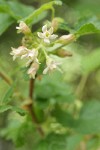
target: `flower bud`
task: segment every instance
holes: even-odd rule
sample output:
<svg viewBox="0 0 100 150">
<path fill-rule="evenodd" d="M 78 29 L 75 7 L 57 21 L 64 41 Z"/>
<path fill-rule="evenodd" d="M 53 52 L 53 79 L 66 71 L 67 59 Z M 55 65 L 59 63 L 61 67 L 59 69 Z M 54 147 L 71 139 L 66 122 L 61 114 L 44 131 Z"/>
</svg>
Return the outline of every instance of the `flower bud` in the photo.
<svg viewBox="0 0 100 150">
<path fill-rule="evenodd" d="M 31 77 L 29 78 L 33 78 L 34 79 L 36 75 L 37 71 L 39 68 L 39 64 L 35 62 L 31 64 L 30 69 L 29 67 L 27 74 Z"/>
<path fill-rule="evenodd" d="M 51 24 L 54 30 L 55 33 L 59 27 L 59 24 L 63 22 L 63 19 L 58 17 L 57 17 L 52 20 L 52 24 Z"/>
<path fill-rule="evenodd" d="M 27 34 L 31 33 L 31 31 L 29 27 L 22 21 L 21 21 L 18 27 L 15 28 L 18 29 L 18 33 L 22 33 L 21 32 L 25 34 Z"/>
<path fill-rule="evenodd" d="M 63 49 L 61 49 L 57 51 L 57 55 L 63 58 L 66 57 L 71 57 L 72 55 L 72 53 Z"/>
<path fill-rule="evenodd" d="M 68 35 L 64 35 L 59 38 L 59 42 L 66 44 L 71 42 L 75 41 L 76 38 L 74 34 L 70 34 Z"/>
</svg>

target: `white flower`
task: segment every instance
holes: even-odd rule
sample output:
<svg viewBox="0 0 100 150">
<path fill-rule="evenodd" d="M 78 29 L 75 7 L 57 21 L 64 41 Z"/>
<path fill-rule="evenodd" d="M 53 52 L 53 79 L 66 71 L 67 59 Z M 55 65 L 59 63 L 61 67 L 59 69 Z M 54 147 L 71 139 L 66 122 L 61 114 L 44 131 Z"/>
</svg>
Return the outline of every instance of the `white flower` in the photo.
<svg viewBox="0 0 100 150">
<path fill-rule="evenodd" d="M 27 50 L 28 51 L 26 47 L 22 46 L 21 46 L 17 48 L 13 48 L 12 46 L 12 52 L 9 54 L 13 55 L 13 60 L 14 60 L 18 57 L 22 57 L 27 54 Z"/>
<path fill-rule="evenodd" d="M 22 33 L 21 32 L 25 34 L 31 33 L 31 31 L 29 27 L 24 23 L 26 22 L 20 21 L 19 26 L 15 28 L 18 29 L 18 33 Z"/>
<path fill-rule="evenodd" d="M 33 63 L 32 64 L 28 70 L 27 74 L 31 77 L 29 78 L 33 78 L 34 79 L 38 69 L 39 69 L 39 64 L 35 62 Z"/>
<path fill-rule="evenodd" d="M 38 55 L 38 51 L 36 49 L 32 49 L 32 50 L 27 49 L 27 53 L 21 57 L 21 59 L 26 58 L 31 59 L 29 60 L 33 60 L 36 59 Z"/>
<path fill-rule="evenodd" d="M 44 69 L 43 74 L 45 74 L 54 70 L 57 69 L 60 71 L 61 71 L 59 67 L 57 66 L 61 64 L 61 63 L 55 61 L 51 58 L 48 58 L 46 62 L 47 67 Z"/>
<path fill-rule="evenodd" d="M 36 63 L 40 64 L 38 58 L 37 59 L 38 54 L 38 50 L 34 49 L 30 50 L 28 50 L 28 52 L 25 57 L 28 58 L 28 62 L 26 63 L 26 67 L 30 65 L 33 61 Z"/>
<path fill-rule="evenodd" d="M 37 34 L 38 34 L 38 36 L 44 40 L 44 42 L 49 44 L 51 40 L 52 40 L 58 37 L 58 35 L 53 34 L 53 27 L 50 28 L 49 30 L 47 30 L 47 25 L 45 25 L 42 27 L 42 32 L 38 32 Z M 42 33 L 43 32 L 43 33 Z"/>
</svg>

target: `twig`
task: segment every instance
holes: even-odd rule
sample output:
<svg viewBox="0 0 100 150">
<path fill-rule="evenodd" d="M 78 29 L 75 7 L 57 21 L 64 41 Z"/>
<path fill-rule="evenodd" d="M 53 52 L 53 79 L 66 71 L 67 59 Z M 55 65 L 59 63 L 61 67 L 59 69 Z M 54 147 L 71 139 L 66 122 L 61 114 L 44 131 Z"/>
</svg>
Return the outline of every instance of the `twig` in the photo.
<svg viewBox="0 0 100 150">
<path fill-rule="evenodd" d="M 11 85 L 12 82 L 11 81 L 4 73 L 0 72 L 0 77 L 9 85 Z"/>
<path fill-rule="evenodd" d="M 81 99 L 82 98 L 82 94 L 84 89 L 87 82 L 88 76 L 90 75 L 87 74 L 83 76 L 82 77 L 78 86 L 75 93 L 76 93 L 76 96 Z"/>
<path fill-rule="evenodd" d="M 30 79 L 29 92 L 30 103 L 28 104 L 27 105 L 28 110 L 32 118 L 33 124 L 34 122 L 37 126 L 37 129 L 41 136 L 44 137 L 44 133 L 42 129 L 39 125 L 39 123 L 34 110 L 34 103 L 32 99 L 33 97 L 34 91 L 34 87 L 35 79 Z"/>
</svg>

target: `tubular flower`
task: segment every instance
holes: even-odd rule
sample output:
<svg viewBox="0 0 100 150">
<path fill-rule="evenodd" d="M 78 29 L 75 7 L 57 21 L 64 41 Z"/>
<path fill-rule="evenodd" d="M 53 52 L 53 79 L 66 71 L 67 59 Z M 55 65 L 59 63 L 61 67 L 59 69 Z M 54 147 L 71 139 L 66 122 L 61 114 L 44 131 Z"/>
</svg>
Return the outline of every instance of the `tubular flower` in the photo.
<svg viewBox="0 0 100 150">
<path fill-rule="evenodd" d="M 32 64 L 28 70 L 27 74 L 31 77 L 29 78 L 33 78 L 34 79 L 38 69 L 39 69 L 39 64 L 35 62 L 33 63 Z"/>
<path fill-rule="evenodd" d="M 38 53 L 39 52 L 35 49 L 31 49 L 33 50 L 29 50 L 26 56 L 24 57 L 28 58 L 28 62 L 26 64 L 26 68 L 28 66 L 33 62 L 40 64 L 38 58 L 37 59 Z"/>
<path fill-rule="evenodd" d="M 47 43 L 50 44 L 50 41 L 55 39 L 59 36 L 55 34 L 53 34 L 53 27 L 51 27 L 48 31 L 47 29 L 47 25 L 44 25 L 42 28 L 42 32 L 38 32 L 37 35 L 38 33 L 38 37 L 42 38 L 46 44 Z"/>
<path fill-rule="evenodd" d="M 17 48 L 13 48 L 12 46 L 12 52 L 9 54 L 13 55 L 13 60 L 14 60 L 18 57 L 24 57 L 24 55 L 26 55 L 28 51 L 26 47 L 22 46 L 21 46 Z"/>
<path fill-rule="evenodd" d="M 22 21 L 20 21 L 19 26 L 15 28 L 18 29 L 18 33 L 22 33 L 21 32 L 25 34 L 31 33 L 31 31 L 29 27 Z"/>
<path fill-rule="evenodd" d="M 46 62 L 47 67 L 44 69 L 43 74 L 47 74 L 48 72 L 52 72 L 53 70 L 58 69 L 60 71 L 61 71 L 59 67 L 57 66 L 61 64 L 62 63 L 55 62 L 52 58 L 48 58 Z"/>
<path fill-rule="evenodd" d="M 23 58 L 27 58 L 31 60 L 35 60 L 36 59 L 38 55 L 38 51 L 36 49 L 32 49 L 32 50 L 27 49 L 27 53 L 20 58 L 22 59 Z"/>
</svg>

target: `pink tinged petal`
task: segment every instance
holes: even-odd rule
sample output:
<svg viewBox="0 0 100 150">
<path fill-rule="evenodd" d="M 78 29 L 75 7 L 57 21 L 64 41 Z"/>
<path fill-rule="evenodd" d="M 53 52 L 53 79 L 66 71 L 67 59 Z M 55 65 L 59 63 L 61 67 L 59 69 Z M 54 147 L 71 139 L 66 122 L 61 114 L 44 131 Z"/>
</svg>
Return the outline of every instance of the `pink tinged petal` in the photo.
<svg viewBox="0 0 100 150">
<path fill-rule="evenodd" d="M 51 34 L 53 34 L 53 27 L 52 27 L 47 31 Z"/>
<path fill-rule="evenodd" d="M 47 68 L 44 69 L 43 74 L 47 74 L 47 73 L 49 70 L 48 66 Z"/>
<path fill-rule="evenodd" d="M 42 27 L 42 31 L 43 33 L 47 31 L 47 25 L 45 25 Z"/>
<path fill-rule="evenodd" d="M 21 59 L 22 59 L 28 56 L 27 55 L 27 54 L 23 55 L 22 54 Z"/>
<path fill-rule="evenodd" d="M 28 67 L 32 62 L 32 60 L 30 60 L 26 63 L 26 67 Z"/>
<path fill-rule="evenodd" d="M 44 34 L 40 32 L 36 33 L 38 34 L 38 37 L 43 38 L 44 38 Z"/>
<path fill-rule="evenodd" d="M 48 44 L 50 44 L 50 40 L 48 39 L 44 39 L 44 42 Z"/>
<path fill-rule="evenodd" d="M 58 38 L 57 37 L 59 36 L 54 34 L 49 37 L 51 40 Z"/>
</svg>

